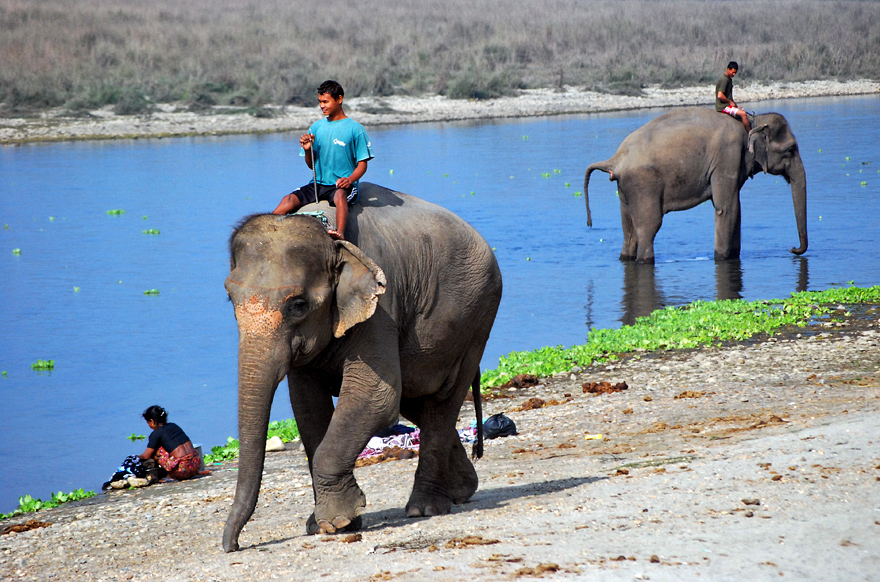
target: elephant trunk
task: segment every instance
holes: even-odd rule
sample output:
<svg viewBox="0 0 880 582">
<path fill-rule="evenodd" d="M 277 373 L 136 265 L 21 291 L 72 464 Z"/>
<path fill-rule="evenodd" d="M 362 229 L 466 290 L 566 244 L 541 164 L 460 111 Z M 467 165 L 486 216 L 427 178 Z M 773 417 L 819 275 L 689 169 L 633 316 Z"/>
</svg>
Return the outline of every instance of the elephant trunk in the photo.
<svg viewBox="0 0 880 582">
<path fill-rule="evenodd" d="M 799 237 L 799 247 L 790 249 L 790 252 L 799 255 L 803 254 L 807 250 L 808 244 L 806 198 L 806 178 L 802 160 L 798 153 L 792 160 L 789 166 L 787 176 L 791 185 L 792 198 Z"/>
<path fill-rule="evenodd" d="M 265 457 L 265 447 L 270 411 L 275 390 L 287 372 L 290 360 L 290 350 L 274 333 L 255 337 L 242 331 L 239 352 L 239 401 L 238 405 L 240 449 L 236 490 L 233 504 L 226 522 L 223 537 L 223 548 L 227 553 L 239 549 L 238 538 L 241 531 L 254 512 L 258 498 Z"/>
</svg>

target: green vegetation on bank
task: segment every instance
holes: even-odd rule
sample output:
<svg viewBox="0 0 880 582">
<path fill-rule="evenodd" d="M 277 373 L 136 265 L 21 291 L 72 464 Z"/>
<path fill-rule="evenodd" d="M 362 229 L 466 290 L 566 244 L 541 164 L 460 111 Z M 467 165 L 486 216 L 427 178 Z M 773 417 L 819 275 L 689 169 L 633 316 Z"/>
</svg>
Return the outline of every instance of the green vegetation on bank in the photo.
<svg viewBox="0 0 880 582">
<path fill-rule="evenodd" d="M 237 458 L 239 453 L 239 441 L 229 436 L 226 444 L 212 447 L 210 454 L 203 455 L 205 464 L 217 463 Z M 277 435 L 284 443 L 299 439 L 299 432 L 295 422 L 292 418 L 280 421 L 273 421 L 269 423 L 267 434 L 267 439 Z"/>
<path fill-rule="evenodd" d="M 498 386 L 523 373 L 543 377 L 571 370 L 575 366 L 586 367 L 594 363 L 616 360 L 625 353 L 709 346 L 728 340 L 743 340 L 761 334 L 772 335 L 781 328 L 788 326 L 803 326 L 812 319 L 826 315 L 831 311 L 830 305 L 880 302 L 880 286 L 865 288 L 851 286 L 823 291 L 794 293 L 789 299 L 749 301 L 742 300 L 698 301 L 682 307 L 668 307 L 636 320 L 635 324 L 623 326 L 619 329 L 592 329 L 587 343 L 566 348 L 560 346 L 543 348 L 526 352 L 513 352 L 500 358 L 498 369 L 483 371 L 480 384 L 485 387 Z"/>
<path fill-rule="evenodd" d="M 880 58 L 880 3 L 851 0 L 675 0 L 538 0 L 532 1 L 462 0 L 428 3 L 421 0 L 379 0 L 353 9 L 346 0 L 326 0 L 320 4 L 223 0 L 124 2 L 109 0 L 5 0 L 0 7 L 0 113 L 16 115 L 62 105 L 73 114 L 87 115 L 96 108 L 111 105 L 118 114 L 149 114 L 158 103 L 178 103 L 195 112 L 213 107 L 250 112 L 256 116 L 272 115 L 267 104 L 315 104 L 314 88 L 326 78 L 335 78 L 345 86 L 348 96 L 435 93 L 454 98 L 492 98 L 525 88 L 577 86 L 623 94 L 639 94 L 646 83 L 673 86 L 712 85 L 731 58 L 741 63 L 738 82 L 873 78 Z"/>
<path fill-rule="evenodd" d="M 39 511 L 43 509 L 54 508 L 64 503 L 94 497 L 95 493 L 92 491 L 85 491 L 81 488 L 66 494 L 61 492 L 53 493 L 50 500 L 44 502 L 38 498 L 36 499 L 29 495 L 24 496 L 19 498 L 19 508 L 7 514 L 0 514 L 0 520 L 27 513 Z"/>
</svg>

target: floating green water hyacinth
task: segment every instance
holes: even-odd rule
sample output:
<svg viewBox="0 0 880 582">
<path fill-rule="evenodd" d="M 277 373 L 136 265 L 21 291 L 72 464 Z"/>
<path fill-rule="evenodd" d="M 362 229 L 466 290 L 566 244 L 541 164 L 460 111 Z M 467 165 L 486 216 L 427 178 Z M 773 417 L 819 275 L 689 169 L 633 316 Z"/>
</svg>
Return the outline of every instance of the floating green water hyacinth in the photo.
<svg viewBox="0 0 880 582">
<path fill-rule="evenodd" d="M 31 364 L 32 370 L 41 371 L 54 370 L 54 360 L 43 360 L 41 359 L 36 362 Z"/>
<path fill-rule="evenodd" d="M 126 211 L 122 209 L 112 209 L 105 212 L 109 215 L 120 215 L 125 214 Z"/>
</svg>

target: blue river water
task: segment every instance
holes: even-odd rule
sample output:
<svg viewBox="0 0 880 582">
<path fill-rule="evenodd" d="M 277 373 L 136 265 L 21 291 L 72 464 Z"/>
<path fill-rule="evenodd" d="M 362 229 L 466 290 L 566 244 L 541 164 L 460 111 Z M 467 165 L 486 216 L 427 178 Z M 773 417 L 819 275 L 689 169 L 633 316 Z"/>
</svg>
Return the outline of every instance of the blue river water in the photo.
<svg viewBox="0 0 880 582">
<path fill-rule="evenodd" d="M 228 272 L 227 238 L 241 216 L 274 208 L 281 196 L 311 177 L 298 155 L 297 134 L 271 135 L 58 143 L 0 148 L 0 452 L 0 513 L 13 510 L 24 493 L 47 499 L 54 490 L 99 489 L 126 455 L 142 452 L 145 444 L 125 437 L 150 434 L 141 411 L 158 402 L 205 451 L 237 434 L 236 389 L 237 327 L 222 284 Z M 742 255 L 740 261 L 716 264 L 713 258 L 713 216 L 711 204 L 667 216 L 655 242 L 656 265 L 640 266 L 618 262 L 622 239 L 615 187 L 604 174 L 594 173 L 590 187 L 593 227 L 588 230 L 582 194 L 584 170 L 589 163 L 610 157 L 625 136 L 663 111 L 658 110 L 469 123 L 444 123 L 368 128 L 376 154 L 364 179 L 424 198 L 463 216 L 495 249 L 504 279 L 504 296 L 482 366 L 494 369 L 499 357 L 512 351 L 584 343 L 592 328 L 615 328 L 659 307 L 720 298 L 779 298 L 803 289 L 820 290 L 852 282 L 860 286 L 880 285 L 880 99 L 872 96 L 756 103 L 754 109 L 785 114 L 798 140 L 807 172 L 809 252 L 797 258 L 787 251 L 798 244 L 789 187 L 781 177 L 758 175 L 742 189 Z M 292 417 L 284 387 L 273 405 L 272 420 Z M 52 372 L 33 371 L 30 365 L 40 359 L 56 362 Z"/>
</svg>

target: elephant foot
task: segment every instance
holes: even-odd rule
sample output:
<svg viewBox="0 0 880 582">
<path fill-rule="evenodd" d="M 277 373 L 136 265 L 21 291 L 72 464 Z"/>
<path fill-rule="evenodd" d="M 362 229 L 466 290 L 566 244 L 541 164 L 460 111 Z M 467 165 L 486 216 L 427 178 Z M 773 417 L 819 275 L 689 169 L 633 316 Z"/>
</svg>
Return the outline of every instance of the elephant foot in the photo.
<svg viewBox="0 0 880 582">
<path fill-rule="evenodd" d="M 450 472 L 448 477 L 449 489 L 449 493 L 454 504 L 461 504 L 467 502 L 478 489 L 479 481 L 474 465 L 468 457 L 466 453 L 462 447 L 461 452 L 457 451 L 450 460 Z"/>
<path fill-rule="evenodd" d="M 449 514 L 452 509 L 453 504 L 461 504 L 466 502 L 471 498 L 478 488 L 478 477 L 472 464 L 467 460 L 467 466 L 456 466 L 452 462 L 453 468 L 447 476 L 445 486 L 428 488 L 416 485 L 405 508 L 406 517 L 426 517 Z"/>
<path fill-rule="evenodd" d="M 366 497 L 355 481 L 353 476 L 349 475 L 338 484 L 334 485 L 328 480 L 323 480 L 318 477 L 313 478 L 314 483 L 325 485 L 321 487 L 316 486 L 317 494 L 314 514 L 310 517 L 310 522 L 314 521 L 314 526 L 307 526 L 307 530 L 311 533 L 334 533 L 351 529 L 358 529 L 362 526 L 358 514 L 366 505 Z"/>
<path fill-rule="evenodd" d="M 308 535 L 340 533 L 359 530 L 362 528 L 362 518 L 358 515 L 352 519 L 346 517 L 338 516 L 330 521 L 326 520 L 316 520 L 315 515 L 313 514 L 307 519 L 306 530 Z"/>
<path fill-rule="evenodd" d="M 423 517 L 428 517 L 449 514 L 452 509 L 452 503 L 451 499 L 444 497 L 429 498 L 422 496 L 417 496 L 414 492 L 405 508 L 405 515 L 410 518 Z"/>
</svg>

